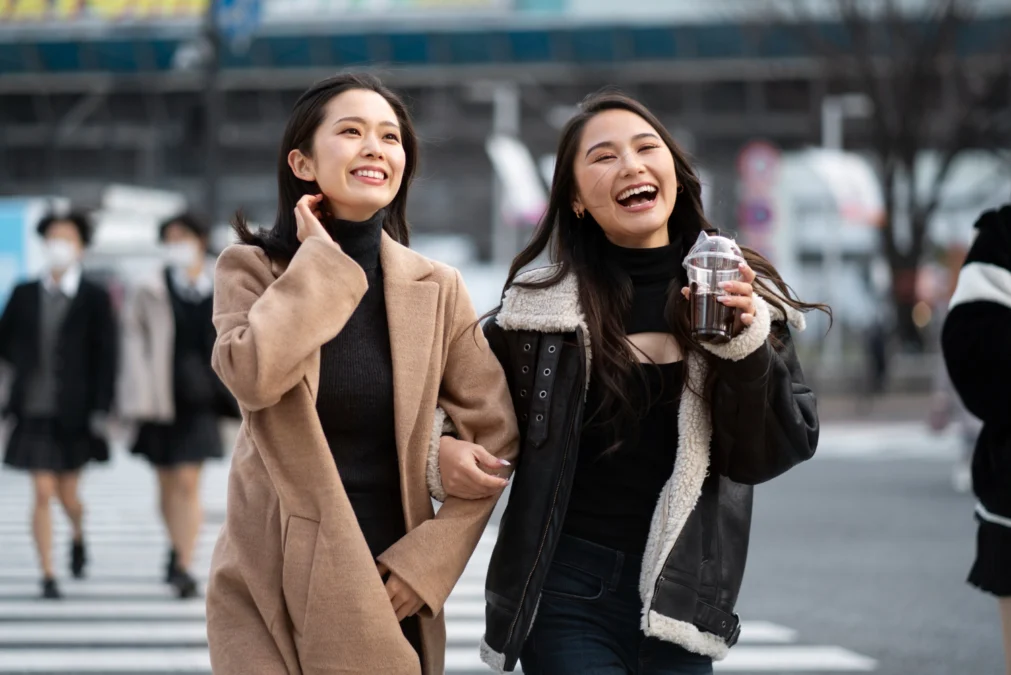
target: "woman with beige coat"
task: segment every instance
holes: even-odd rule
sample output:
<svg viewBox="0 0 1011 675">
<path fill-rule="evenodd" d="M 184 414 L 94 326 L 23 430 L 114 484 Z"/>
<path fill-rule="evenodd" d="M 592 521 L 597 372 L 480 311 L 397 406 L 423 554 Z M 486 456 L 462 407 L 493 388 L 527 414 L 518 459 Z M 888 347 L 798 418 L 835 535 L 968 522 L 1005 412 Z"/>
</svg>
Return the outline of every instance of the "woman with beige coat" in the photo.
<svg viewBox="0 0 1011 675">
<path fill-rule="evenodd" d="M 238 417 L 236 402 L 209 365 L 216 335 L 212 322 L 213 260 L 208 257 L 210 227 L 192 214 L 180 213 L 164 221 L 158 229 L 167 264 L 159 273 L 137 285 L 125 306 L 118 399 L 120 416 L 137 426 L 131 452 L 146 457 L 157 472 L 160 511 L 171 544 L 165 578 L 181 599 L 198 595 L 197 581 L 190 573 L 202 523 L 200 483 L 204 462 L 225 455 L 219 426 L 222 419 Z"/>
<path fill-rule="evenodd" d="M 517 427 L 503 371 L 476 324 L 476 315 L 457 271 L 408 250 L 407 190 L 417 162 L 417 143 L 404 104 L 373 77 L 342 75 L 314 85 L 296 103 L 280 149 L 278 214 L 273 229 L 254 234 L 240 219 L 235 228 L 244 245 L 230 247 L 220 257 L 216 272 L 214 369 L 239 402 L 244 418 L 232 459 L 227 518 L 214 553 L 207 595 L 208 638 L 215 675 L 356 673 L 406 675 L 443 673 L 445 644 L 444 603 L 463 570 L 491 514 L 496 497 L 473 501 L 449 498 L 435 514 L 426 481 L 428 459 L 438 452 L 444 422 L 433 414 L 438 405 L 455 424 L 461 441 L 481 445 L 501 459 L 516 453 Z"/>
</svg>

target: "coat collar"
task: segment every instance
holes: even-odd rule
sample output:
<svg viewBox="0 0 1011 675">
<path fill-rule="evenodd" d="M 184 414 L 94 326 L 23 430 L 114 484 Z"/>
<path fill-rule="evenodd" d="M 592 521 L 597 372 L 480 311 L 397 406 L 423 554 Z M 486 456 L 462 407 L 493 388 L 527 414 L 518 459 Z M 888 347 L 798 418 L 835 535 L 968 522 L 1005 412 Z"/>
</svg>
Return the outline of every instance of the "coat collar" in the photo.
<svg viewBox="0 0 1011 675">
<path fill-rule="evenodd" d="M 71 299 L 75 298 L 79 289 L 82 277 L 82 269 L 80 263 L 76 263 L 64 271 L 58 284 L 50 272 L 45 273 L 41 279 L 41 284 L 44 289 L 49 292 L 56 292 L 57 290 L 67 297 Z"/>
</svg>

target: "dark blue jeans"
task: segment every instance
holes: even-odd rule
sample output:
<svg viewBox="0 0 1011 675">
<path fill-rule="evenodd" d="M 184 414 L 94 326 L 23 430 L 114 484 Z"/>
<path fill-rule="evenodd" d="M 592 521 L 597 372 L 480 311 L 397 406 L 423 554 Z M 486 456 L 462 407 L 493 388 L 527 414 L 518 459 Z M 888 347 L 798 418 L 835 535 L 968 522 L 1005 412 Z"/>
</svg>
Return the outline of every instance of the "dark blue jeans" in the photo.
<svg viewBox="0 0 1011 675">
<path fill-rule="evenodd" d="M 546 580 L 534 626 L 520 655 L 524 675 L 711 675 L 713 671 L 711 658 L 692 653 L 676 645 L 645 636 L 639 627 L 642 605 L 638 590 L 642 556 L 633 556 L 573 537 L 563 535 Z"/>
</svg>

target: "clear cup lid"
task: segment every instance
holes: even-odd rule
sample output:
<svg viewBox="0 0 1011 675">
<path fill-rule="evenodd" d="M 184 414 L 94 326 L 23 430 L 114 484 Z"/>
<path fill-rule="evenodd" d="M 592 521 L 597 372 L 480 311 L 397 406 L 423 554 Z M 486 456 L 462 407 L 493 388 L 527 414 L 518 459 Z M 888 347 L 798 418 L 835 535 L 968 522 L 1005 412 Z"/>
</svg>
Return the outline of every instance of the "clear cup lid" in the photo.
<svg viewBox="0 0 1011 675">
<path fill-rule="evenodd" d="M 740 248 L 732 238 L 716 235 L 709 235 L 703 230 L 684 260 L 683 265 L 686 269 L 690 266 L 699 267 L 709 267 L 718 260 L 728 262 L 733 261 L 734 265 L 745 262 L 743 255 Z"/>
</svg>

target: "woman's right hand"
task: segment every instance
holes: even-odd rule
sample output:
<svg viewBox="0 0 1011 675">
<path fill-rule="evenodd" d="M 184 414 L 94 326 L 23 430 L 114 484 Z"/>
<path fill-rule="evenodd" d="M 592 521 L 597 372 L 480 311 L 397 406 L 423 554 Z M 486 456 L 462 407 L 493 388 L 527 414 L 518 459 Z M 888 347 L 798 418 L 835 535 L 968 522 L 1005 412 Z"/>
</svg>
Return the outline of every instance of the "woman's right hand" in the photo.
<svg viewBox="0 0 1011 675">
<path fill-rule="evenodd" d="M 303 243 L 310 237 L 320 237 L 328 240 L 332 239 L 320 221 L 319 205 L 322 201 L 324 195 L 304 195 L 297 203 L 294 211 L 297 227 L 297 239 Z"/>
<path fill-rule="evenodd" d="M 439 464 L 443 487 L 448 495 L 460 498 L 473 500 L 486 498 L 496 495 L 508 485 L 508 480 L 488 473 L 483 469 L 498 470 L 511 466 L 508 462 L 500 459 L 491 454 L 482 446 L 457 439 L 451 436 L 443 436 L 440 441 L 439 456 Z"/>
</svg>

